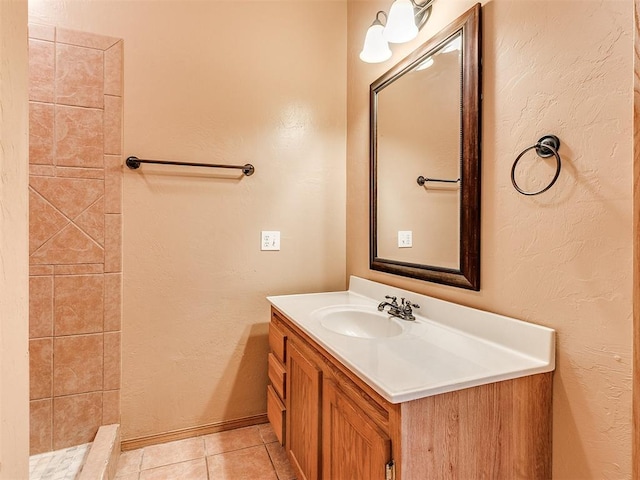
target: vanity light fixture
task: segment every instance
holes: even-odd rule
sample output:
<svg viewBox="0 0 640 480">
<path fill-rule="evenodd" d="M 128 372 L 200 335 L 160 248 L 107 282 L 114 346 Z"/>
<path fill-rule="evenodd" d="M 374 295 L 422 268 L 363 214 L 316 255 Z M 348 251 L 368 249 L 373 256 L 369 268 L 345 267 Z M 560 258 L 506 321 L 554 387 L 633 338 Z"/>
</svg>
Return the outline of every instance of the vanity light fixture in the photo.
<svg viewBox="0 0 640 480">
<path fill-rule="evenodd" d="M 359 56 L 361 60 L 367 63 L 380 63 L 385 61 L 390 58 L 392 54 L 387 41 L 383 36 L 384 26 L 378 17 L 382 14 L 387 21 L 387 14 L 383 11 L 378 11 L 375 20 L 368 30 L 366 34 L 364 47 Z"/>
<path fill-rule="evenodd" d="M 374 21 L 367 31 L 363 48 L 360 54 L 360 60 L 369 63 L 378 63 L 388 60 L 392 54 L 387 43 L 404 43 L 416 38 L 419 30 L 426 22 L 430 15 L 430 8 L 435 0 L 427 0 L 421 4 L 416 3 L 415 0 L 395 0 L 391 7 L 388 17 L 384 11 L 378 11 Z M 379 18 L 381 14 L 385 16 L 385 25 Z"/>
</svg>

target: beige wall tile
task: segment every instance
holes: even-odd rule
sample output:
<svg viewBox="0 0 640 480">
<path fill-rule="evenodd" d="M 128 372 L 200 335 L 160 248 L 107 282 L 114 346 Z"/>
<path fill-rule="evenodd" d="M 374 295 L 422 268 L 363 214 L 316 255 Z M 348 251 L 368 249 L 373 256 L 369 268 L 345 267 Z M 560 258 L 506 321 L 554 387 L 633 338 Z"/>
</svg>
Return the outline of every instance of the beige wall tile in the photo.
<svg viewBox="0 0 640 480">
<path fill-rule="evenodd" d="M 53 449 L 56 450 L 93 441 L 101 422 L 102 416 L 102 392 L 53 398 Z"/>
<path fill-rule="evenodd" d="M 66 265 L 55 265 L 55 275 L 79 275 L 96 274 L 100 274 L 104 272 L 104 267 L 102 263 L 98 264 L 88 264 Z"/>
<path fill-rule="evenodd" d="M 29 257 L 32 264 L 60 264 L 65 265 L 77 263 L 89 263 L 94 264 L 104 261 L 104 251 L 102 247 L 85 234 L 73 224 L 69 224 L 44 244 Z"/>
<path fill-rule="evenodd" d="M 53 148 L 54 140 L 54 108 L 53 104 L 30 102 L 29 133 L 29 162 L 32 164 L 39 164 L 52 165 L 54 160 Z"/>
<path fill-rule="evenodd" d="M 106 155 L 104 159 L 105 167 L 105 213 L 122 213 L 122 198 L 123 166 L 122 157 L 118 156 Z"/>
<path fill-rule="evenodd" d="M 75 275 L 73 276 L 56 276 L 54 288 L 55 300 L 55 311 L 54 315 L 55 323 L 55 336 L 103 332 L 104 292 L 104 280 L 103 275 Z M 67 393 L 80 393 L 78 390 Z"/>
<path fill-rule="evenodd" d="M 54 102 L 54 83 L 55 61 L 55 45 L 51 42 L 36 40 L 29 40 L 29 99 L 33 101 L 50 102 Z"/>
<path fill-rule="evenodd" d="M 104 91 L 105 95 L 109 95 L 122 96 L 123 72 L 122 66 L 123 56 L 123 41 L 121 40 L 105 51 L 104 56 L 105 67 L 104 68 L 105 78 Z"/>
<path fill-rule="evenodd" d="M 105 272 L 122 272 L 122 221 L 121 214 L 107 214 L 105 217 Z"/>
<path fill-rule="evenodd" d="M 109 275 L 107 291 L 103 274 L 105 263 L 105 205 L 108 197 L 109 213 L 119 214 L 110 218 L 110 266 L 121 272 L 121 224 L 122 170 L 120 156 L 110 156 L 108 187 L 112 191 L 105 198 L 105 139 L 111 152 L 121 152 L 122 100 L 116 97 L 122 94 L 122 43 L 113 38 L 58 28 L 57 44 L 39 40 L 31 41 L 32 92 L 38 102 L 57 102 L 58 106 L 32 102 L 30 111 L 31 207 L 30 217 L 31 273 L 35 276 L 30 279 L 31 335 L 39 339 L 31 344 L 31 396 L 56 395 L 55 403 L 34 403 L 41 418 L 48 411 L 48 429 L 43 430 L 40 421 L 32 422 L 32 445 L 43 451 L 91 441 L 100 423 L 117 423 L 120 417 L 120 377 L 121 273 Z M 56 32 L 53 27 L 30 25 L 32 37 L 53 40 Z M 104 116 L 104 82 L 108 83 L 107 123 Z M 63 337 L 41 338 L 53 333 Z M 104 326 L 112 332 L 103 336 Z"/>
<path fill-rule="evenodd" d="M 101 197 L 74 220 L 74 223 L 100 245 L 104 246 L 105 223 L 104 210 L 104 198 Z"/>
<path fill-rule="evenodd" d="M 70 221 L 40 195 L 31 189 L 29 189 L 29 253 L 34 252 L 66 226 Z"/>
<path fill-rule="evenodd" d="M 115 96 L 104 96 L 104 140 L 105 144 L 104 149 L 105 154 L 117 155 L 122 153 L 122 98 Z"/>
<path fill-rule="evenodd" d="M 53 342 L 52 338 L 42 338 L 40 339 L 33 339 L 29 341 L 29 355 L 30 365 L 29 369 L 30 375 L 30 399 L 33 400 L 51 397 L 52 393 Z"/>
<path fill-rule="evenodd" d="M 45 176 L 52 177 L 56 176 L 56 169 L 53 165 L 49 165 L 29 164 L 29 174 L 33 176 Z"/>
<path fill-rule="evenodd" d="M 29 281 L 29 334 L 31 338 L 51 337 L 53 334 L 53 276 L 30 276 Z"/>
<path fill-rule="evenodd" d="M 102 390 L 103 378 L 103 334 L 60 337 L 54 338 L 54 381 L 53 386 L 54 396 L 67 395 Z M 102 400 L 100 396 L 100 411 L 102 407 Z M 101 412 L 97 423 L 101 422 Z"/>
<path fill-rule="evenodd" d="M 40 453 L 52 451 L 52 398 L 30 401 L 30 454 L 33 455 Z"/>
<path fill-rule="evenodd" d="M 117 273 L 115 274 L 105 274 L 104 326 L 104 331 L 117 331 L 121 330 L 121 323 L 122 309 L 121 305 L 122 291 L 122 273 Z"/>
<path fill-rule="evenodd" d="M 120 332 L 104 333 L 104 375 L 103 386 L 104 390 L 112 390 L 120 388 L 121 378 L 121 336 Z"/>
<path fill-rule="evenodd" d="M 55 100 L 57 104 L 99 108 L 103 108 L 104 82 L 104 55 L 102 51 L 90 48 L 86 48 L 64 44 L 57 42 L 56 47 L 56 81 Z"/>
<path fill-rule="evenodd" d="M 120 415 L 120 389 L 116 390 L 103 391 L 103 400 L 102 425 L 121 424 Z"/>
<path fill-rule="evenodd" d="M 96 49 L 105 50 L 109 48 L 119 41 L 119 39 L 87 32 L 61 28 L 57 28 L 56 37 L 57 42 L 67 44 Z"/>
<path fill-rule="evenodd" d="M 51 41 L 52 43 L 55 39 L 55 27 L 47 25 L 37 24 L 33 23 L 29 23 L 28 28 L 28 32 L 29 38 Z"/>
<path fill-rule="evenodd" d="M 99 109 L 82 108 L 65 106 L 55 106 L 55 118 L 56 164 L 63 166 L 96 167 L 103 167 L 104 144 L 103 139 L 103 110 Z"/>
<path fill-rule="evenodd" d="M 71 167 L 56 167 L 55 172 L 56 176 L 61 177 L 81 178 L 104 179 L 104 168 L 93 168 Z"/>
<path fill-rule="evenodd" d="M 53 275 L 54 271 L 54 269 L 53 265 L 31 265 L 29 270 L 29 274 L 32 276 L 40 276 Z"/>
<path fill-rule="evenodd" d="M 70 219 L 74 219 L 98 200 L 104 193 L 104 181 L 99 179 L 64 178 L 32 177 L 30 179 L 30 186 L 51 204 Z"/>
</svg>

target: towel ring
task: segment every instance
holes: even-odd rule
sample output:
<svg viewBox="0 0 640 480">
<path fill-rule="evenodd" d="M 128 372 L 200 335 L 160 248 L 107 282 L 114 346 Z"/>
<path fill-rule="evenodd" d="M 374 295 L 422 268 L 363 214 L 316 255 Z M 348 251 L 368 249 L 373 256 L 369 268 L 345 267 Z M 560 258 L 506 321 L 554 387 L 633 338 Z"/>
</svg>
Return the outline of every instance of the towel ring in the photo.
<svg viewBox="0 0 640 480">
<path fill-rule="evenodd" d="M 545 135 L 539 139 L 537 143 L 523 150 L 518 156 L 514 162 L 511 171 L 511 180 L 514 187 L 519 193 L 528 196 L 532 196 L 540 194 L 550 189 L 555 183 L 560 175 L 561 167 L 561 159 L 558 152 L 560 145 L 560 141 L 558 137 L 554 135 Z M 548 158 L 555 155 L 557 165 L 555 174 L 551 181 L 546 187 L 536 192 L 527 192 L 521 189 L 517 183 L 515 177 L 515 170 L 518 163 L 525 153 L 533 149 L 535 149 L 538 156 L 542 158 Z"/>
</svg>

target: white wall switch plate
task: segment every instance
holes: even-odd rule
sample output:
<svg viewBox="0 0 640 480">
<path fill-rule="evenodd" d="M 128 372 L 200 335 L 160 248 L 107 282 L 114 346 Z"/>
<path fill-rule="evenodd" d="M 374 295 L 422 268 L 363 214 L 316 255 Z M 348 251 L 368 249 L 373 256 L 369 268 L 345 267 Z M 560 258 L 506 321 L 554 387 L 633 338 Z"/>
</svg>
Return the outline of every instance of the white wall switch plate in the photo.
<svg viewBox="0 0 640 480">
<path fill-rule="evenodd" d="M 266 251 L 280 251 L 280 231 L 261 231 L 261 250 Z"/>
<path fill-rule="evenodd" d="M 398 247 L 401 248 L 411 248 L 412 246 L 412 231 L 398 231 Z"/>
</svg>

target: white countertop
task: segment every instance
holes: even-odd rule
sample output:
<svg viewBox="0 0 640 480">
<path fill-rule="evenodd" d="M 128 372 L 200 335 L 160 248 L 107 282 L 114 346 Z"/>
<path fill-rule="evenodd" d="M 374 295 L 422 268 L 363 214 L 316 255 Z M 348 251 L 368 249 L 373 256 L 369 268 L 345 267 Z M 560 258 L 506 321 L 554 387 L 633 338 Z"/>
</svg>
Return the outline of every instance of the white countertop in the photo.
<svg viewBox="0 0 640 480">
<path fill-rule="evenodd" d="M 555 369 L 555 330 L 511 318 L 478 310 L 351 276 L 349 291 L 267 297 L 269 301 L 312 338 L 382 396 L 393 404 L 466 388 L 551 371 Z M 362 306 L 368 309 L 376 308 L 386 295 L 404 297 L 420 305 L 421 309 L 415 309 L 416 321 L 392 320 L 401 324 L 404 330 L 400 335 L 387 338 L 364 339 L 340 334 L 324 328 L 314 313 L 320 309 L 335 306 Z"/>
</svg>

